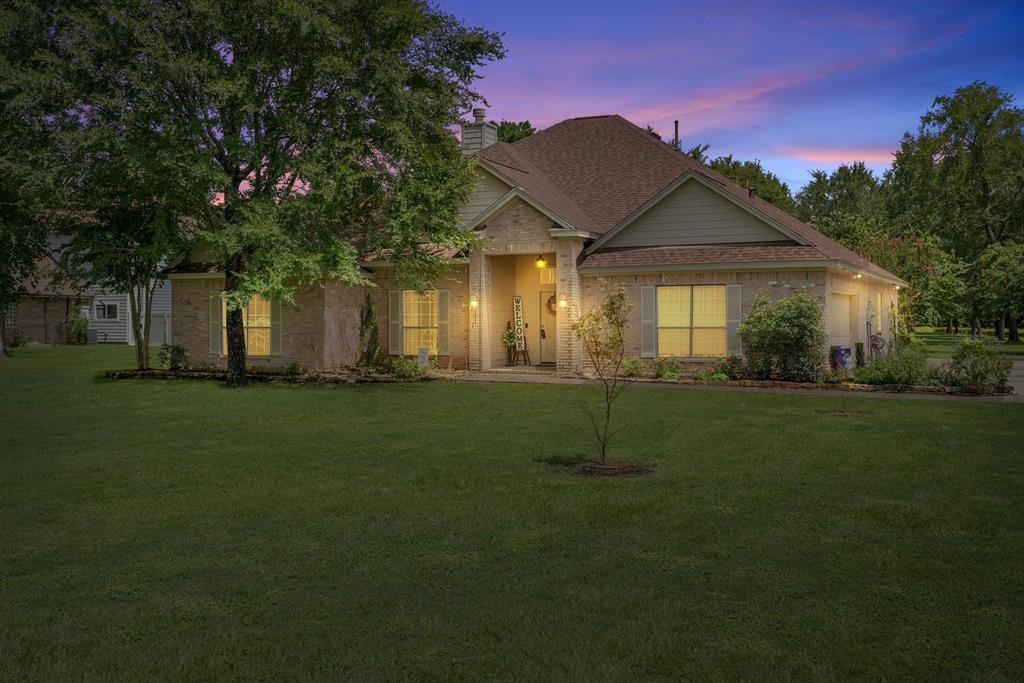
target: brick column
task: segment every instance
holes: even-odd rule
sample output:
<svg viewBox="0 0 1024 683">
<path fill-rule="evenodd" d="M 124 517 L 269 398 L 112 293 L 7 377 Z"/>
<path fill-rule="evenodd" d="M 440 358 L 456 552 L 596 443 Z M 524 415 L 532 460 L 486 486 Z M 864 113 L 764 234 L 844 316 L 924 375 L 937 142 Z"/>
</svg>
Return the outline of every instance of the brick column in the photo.
<svg viewBox="0 0 1024 683">
<path fill-rule="evenodd" d="M 469 278 L 469 291 L 470 301 L 476 301 L 476 305 L 469 308 L 469 332 L 468 369 L 475 371 L 485 371 L 491 368 L 489 329 L 490 329 L 490 263 L 489 258 L 478 249 L 474 249 L 470 255 Z"/>
<path fill-rule="evenodd" d="M 580 314 L 582 306 L 582 295 L 580 278 L 577 268 L 577 259 L 583 248 L 582 239 L 567 238 L 557 240 L 556 257 L 557 290 L 556 294 L 559 304 L 557 319 L 557 374 L 564 376 L 578 375 L 582 372 L 583 360 L 582 347 L 571 326 Z M 563 300 L 567 303 L 565 307 L 560 306 Z"/>
</svg>

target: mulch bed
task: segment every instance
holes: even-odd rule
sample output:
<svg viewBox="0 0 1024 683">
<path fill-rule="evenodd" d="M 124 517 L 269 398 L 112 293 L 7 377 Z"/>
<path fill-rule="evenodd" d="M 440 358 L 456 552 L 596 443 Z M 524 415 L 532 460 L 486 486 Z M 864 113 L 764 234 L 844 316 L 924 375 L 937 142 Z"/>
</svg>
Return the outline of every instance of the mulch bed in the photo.
<svg viewBox="0 0 1024 683">
<path fill-rule="evenodd" d="M 630 476 L 640 476 L 653 473 L 653 468 L 623 463 L 609 463 L 587 462 L 577 466 L 574 470 L 575 474 L 582 476 L 605 477 Z"/>
<path fill-rule="evenodd" d="M 663 382 L 662 380 L 646 378 L 635 378 L 630 381 L 705 386 L 713 386 L 798 389 L 807 390 L 824 390 L 858 392 L 910 393 L 959 395 L 964 396 L 983 396 L 1006 395 L 1014 393 L 1011 386 L 1005 392 L 998 392 L 994 386 L 959 387 L 924 385 L 904 385 L 900 384 L 876 385 L 849 383 L 808 383 L 768 380 L 735 380 L 723 381 L 711 380 L 681 379 L 676 382 Z"/>
<path fill-rule="evenodd" d="M 332 372 L 308 373 L 289 375 L 281 373 L 247 373 L 248 381 L 255 383 L 319 385 L 327 384 L 412 383 L 445 379 L 440 374 L 428 373 L 412 378 L 399 378 L 387 375 L 365 373 L 355 369 Z M 217 381 L 226 381 L 227 375 L 225 370 L 192 370 L 174 371 L 152 369 L 148 370 L 112 370 L 105 372 L 104 376 L 108 379 L 210 380 Z"/>
</svg>

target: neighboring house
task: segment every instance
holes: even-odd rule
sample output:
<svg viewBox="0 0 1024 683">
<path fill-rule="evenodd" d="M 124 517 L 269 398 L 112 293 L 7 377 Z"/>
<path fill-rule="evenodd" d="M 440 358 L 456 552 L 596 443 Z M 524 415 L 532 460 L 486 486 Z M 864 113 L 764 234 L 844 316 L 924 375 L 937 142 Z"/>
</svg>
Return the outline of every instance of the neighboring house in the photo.
<svg viewBox="0 0 1024 683">
<path fill-rule="evenodd" d="M 135 340 L 131 322 L 131 298 L 125 293 L 96 288 L 92 288 L 92 305 L 89 310 L 89 320 L 90 328 L 89 339 L 90 343 L 114 343 L 134 345 Z M 150 329 L 150 346 L 161 345 L 170 338 L 171 298 L 171 283 L 167 280 L 157 280 L 153 295 Z"/>
<path fill-rule="evenodd" d="M 617 115 L 569 119 L 513 144 L 497 143 L 496 126 L 485 122 L 483 110 L 474 110 L 475 122 L 463 126 L 463 149 L 477 160 L 478 187 L 460 211 L 465 228 L 485 238 L 481 246 L 467 255 L 452 254 L 450 275 L 432 291 L 418 293 L 395 282 L 386 263 L 364 263 L 378 311 L 383 352 L 413 356 L 423 346 L 444 366 L 485 371 L 505 365 L 507 355 L 500 336 L 515 319 L 514 298 L 520 302 L 523 332 L 532 364 L 555 367 L 561 375 L 583 371 L 583 352 L 570 323 L 599 300 L 605 281 L 623 284 L 633 305 L 627 352 L 636 356 L 705 359 L 743 352 L 736 331 L 761 289 L 777 299 L 803 287 L 820 302 L 832 345 L 850 348 L 875 334 L 890 335 L 889 314 L 904 281 L 819 233 L 711 169 L 678 152 Z M 332 281 L 297 290 L 293 304 L 255 298 L 245 311 L 250 362 L 277 365 L 297 361 L 314 370 L 354 363 L 358 356 L 358 314 L 364 290 Z M 194 362 L 225 362 L 223 275 L 202 250 L 172 268 L 172 340 L 186 347 Z"/>
<path fill-rule="evenodd" d="M 26 282 L 23 286 L 27 293 L 19 299 L 18 303 L 6 312 L 6 329 L 19 328 L 23 333 L 27 342 L 49 344 L 61 342 L 58 326 L 81 314 L 90 304 L 92 296 L 87 286 L 77 284 L 64 275 L 56 260 L 50 256 L 44 256 L 38 263 L 38 275 L 33 282 Z"/>
</svg>

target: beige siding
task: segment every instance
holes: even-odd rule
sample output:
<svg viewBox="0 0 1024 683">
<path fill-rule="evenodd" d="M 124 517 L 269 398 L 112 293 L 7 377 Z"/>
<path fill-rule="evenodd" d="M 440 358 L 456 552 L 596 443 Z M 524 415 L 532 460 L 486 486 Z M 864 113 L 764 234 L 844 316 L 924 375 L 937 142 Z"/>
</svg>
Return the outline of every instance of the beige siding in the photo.
<svg viewBox="0 0 1024 683">
<path fill-rule="evenodd" d="M 479 183 L 467 202 L 459 207 L 460 217 L 463 224 L 467 223 L 491 206 L 511 189 L 508 185 L 490 173 L 479 169 L 475 172 Z"/>
<path fill-rule="evenodd" d="M 643 247 L 755 242 L 788 241 L 788 237 L 695 180 L 689 180 L 675 190 L 604 245 L 609 248 L 620 247 Z"/>
</svg>

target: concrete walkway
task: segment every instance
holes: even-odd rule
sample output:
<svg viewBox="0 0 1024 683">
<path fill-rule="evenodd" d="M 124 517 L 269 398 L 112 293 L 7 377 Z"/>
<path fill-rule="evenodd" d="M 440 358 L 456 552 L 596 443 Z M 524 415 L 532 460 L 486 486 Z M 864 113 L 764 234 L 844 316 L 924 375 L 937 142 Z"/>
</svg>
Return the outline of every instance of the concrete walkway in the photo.
<svg viewBox="0 0 1024 683">
<path fill-rule="evenodd" d="M 1024 389 L 1024 362 L 1016 361 L 1010 381 L 1015 390 L 1015 394 L 1002 396 L 965 396 L 942 394 L 885 392 L 864 392 L 839 390 L 772 388 L 732 386 L 680 384 L 653 382 L 635 382 L 631 386 L 643 389 L 679 390 L 762 393 L 777 393 L 808 396 L 825 396 L 859 398 L 896 399 L 981 402 L 994 403 L 1024 403 L 1024 398 L 1021 394 Z M 457 381 L 492 383 L 515 383 L 572 385 L 597 384 L 596 380 L 560 377 L 552 375 L 513 374 L 488 372 L 477 372 L 463 374 L 453 378 Z"/>
</svg>

